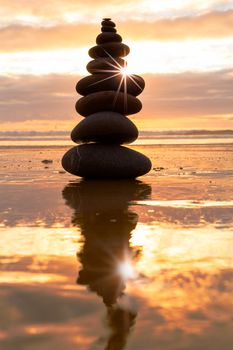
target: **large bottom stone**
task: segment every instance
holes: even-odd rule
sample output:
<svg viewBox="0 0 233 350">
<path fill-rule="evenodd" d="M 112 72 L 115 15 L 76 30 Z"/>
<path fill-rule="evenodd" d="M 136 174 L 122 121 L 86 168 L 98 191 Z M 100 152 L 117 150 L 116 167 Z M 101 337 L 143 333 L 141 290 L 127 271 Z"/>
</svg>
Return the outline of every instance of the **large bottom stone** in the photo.
<svg viewBox="0 0 233 350">
<path fill-rule="evenodd" d="M 77 146 L 71 149 L 63 156 L 62 163 L 63 168 L 68 172 L 74 175 L 86 178 L 94 178 L 98 179 L 109 178 L 113 179 L 128 178 L 135 178 L 143 175 L 150 171 L 151 167 L 151 162 L 149 158 L 138 152 L 122 146 L 114 145 L 92 144 L 87 144 L 83 145 Z"/>
<path fill-rule="evenodd" d="M 128 118 L 123 115 L 109 111 L 93 114 L 84 119 L 75 127 L 71 133 L 71 138 L 74 142 L 78 143 L 82 143 L 95 142 L 102 143 L 117 144 L 130 143 L 137 139 L 138 135 L 138 131 L 135 125 Z"/>
</svg>

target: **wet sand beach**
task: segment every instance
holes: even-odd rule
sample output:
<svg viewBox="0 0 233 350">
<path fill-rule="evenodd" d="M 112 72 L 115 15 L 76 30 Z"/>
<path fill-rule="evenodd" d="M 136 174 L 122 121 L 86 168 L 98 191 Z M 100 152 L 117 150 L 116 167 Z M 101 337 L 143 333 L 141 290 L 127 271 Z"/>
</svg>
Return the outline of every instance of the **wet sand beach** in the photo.
<svg viewBox="0 0 233 350">
<path fill-rule="evenodd" d="M 131 147 L 152 158 L 153 168 L 149 174 L 134 180 L 108 181 L 84 181 L 64 172 L 60 164 L 60 159 L 68 147 L 0 147 L 0 240 L 1 250 L 0 291 L 1 309 L 0 346 L 5 350 L 69 349 L 148 350 L 177 350 L 232 349 L 233 339 L 233 302 L 233 144 L 212 144 L 161 145 L 138 145 Z"/>
</svg>

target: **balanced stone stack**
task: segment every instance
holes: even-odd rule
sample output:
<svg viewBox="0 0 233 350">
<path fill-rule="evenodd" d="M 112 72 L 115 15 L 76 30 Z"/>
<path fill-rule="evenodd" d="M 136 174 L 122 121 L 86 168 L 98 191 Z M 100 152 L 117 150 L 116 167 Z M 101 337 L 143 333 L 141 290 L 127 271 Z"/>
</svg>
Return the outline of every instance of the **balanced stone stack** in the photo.
<svg viewBox="0 0 233 350">
<path fill-rule="evenodd" d="M 140 76 L 134 75 L 126 75 L 124 71 L 126 65 L 126 61 L 122 57 L 126 56 L 130 51 L 128 46 L 122 43 L 122 39 L 120 35 L 116 33 L 115 24 L 108 17 L 102 20 L 102 24 L 101 33 L 97 36 L 96 41 L 97 45 L 93 47 L 89 50 L 89 56 L 94 59 L 87 64 L 87 69 L 90 75 L 80 80 L 77 84 L 76 89 L 79 94 L 83 96 L 76 102 L 76 111 L 85 118 L 72 130 L 71 139 L 76 143 L 81 145 L 72 148 L 63 156 L 62 163 L 65 170 L 75 175 L 86 178 L 134 178 L 146 174 L 151 168 L 151 162 L 145 155 L 120 145 L 130 143 L 136 140 L 138 136 L 138 131 L 135 125 L 126 116 L 134 114 L 140 111 L 142 107 L 140 100 L 135 97 L 143 91 L 145 85 L 144 81 Z"/>
</svg>

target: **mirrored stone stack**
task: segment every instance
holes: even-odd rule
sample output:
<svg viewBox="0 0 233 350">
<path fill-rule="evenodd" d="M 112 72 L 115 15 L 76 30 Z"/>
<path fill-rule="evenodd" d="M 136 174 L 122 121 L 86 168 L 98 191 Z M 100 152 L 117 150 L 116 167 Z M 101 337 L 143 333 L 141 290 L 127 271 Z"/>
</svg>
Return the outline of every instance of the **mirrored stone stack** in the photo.
<svg viewBox="0 0 233 350">
<path fill-rule="evenodd" d="M 93 47 L 89 50 L 89 56 L 94 59 L 87 64 L 87 69 L 90 75 L 82 79 L 77 83 L 76 88 L 77 92 L 83 96 L 76 102 L 76 111 L 85 118 L 75 127 L 71 133 L 71 139 L 80 145 L 72 148 L 63 156 L 62 163 L 65 170 L 75 175 L 86 178 L 134 178 L 146 174 L 151 168 L 151 162 L 145 155 L 120 145 L 130 143 L 137 139 L 138 135 L 138 131 L 136 127 L 125 115 L 131 115 L 140 111 L 142 107 L 140 100 L 135 97 L 143 91 L 145 85 L 144 81 L 140 76 L 134 75 L 127 75 L 123 72 L 126 66 L 126 62 L 122 57 L 126 56 L 130 51 L 128 46 L 122 43 L 122 37 L 116 32 L 115 25 L 109 18 L 105 18 L 102 22 L 101 33 L 97 36 L 96 41 L 97 45 Z"/>
</svg>

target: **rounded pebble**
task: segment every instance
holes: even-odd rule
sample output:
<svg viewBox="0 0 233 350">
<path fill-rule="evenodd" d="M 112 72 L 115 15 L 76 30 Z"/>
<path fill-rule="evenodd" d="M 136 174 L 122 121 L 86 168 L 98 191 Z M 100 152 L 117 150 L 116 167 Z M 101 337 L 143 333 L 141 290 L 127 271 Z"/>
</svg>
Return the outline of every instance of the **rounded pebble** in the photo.
<svg viewBox="0 0 233 350">
<path fill-rule="evenodd" d="M 76 146 L 69 150 L 62 158 L 62 165 L 65 170 L 74 175 L 86 178 L 97 178 L 101 179 L 108 178 L 114 179 L 127 178 L 135 178 L 143 175 L 150 171 L 151 167 L 151 161 L 147 157 L 140 153 L 122 146 L 114 145 L 92 144 L 86 144 L 84 145 Z"/>
<path fill-rule="evenodd" d="M 102 26 L 101 28 L 101 32 L 109 32 L 116 33 L 117 31 L 114 27 L 106 26 Z"/>
<path fill-rule="evenodd" d="M 101 33 L 97 36 L 96 41 L 97 44 L 103 44 L 113 42 L 122 42 L 122 38 L 119 34 L 115 33 L 108 32 L 105 32 Z"/>
<path fill-rule="evenodd" d="M 116 24 L 112 21 L 109 19 L 103 19 L 103 21 L 101 23 L 102 26 L 105 26 L 116 27 Z"/>
<path fill-rule="evenodd" d="M 108 70 L 110 74 L 111 72 L 117 69 L 119 69 L 119 64 L 121 67 L 125 67 L 126 63 L 126 62 L 124 59 L 115 57 L 114 59 L 113 59 L 109 57 L 104 57 L 106 58 L 98 58 L 89 62 L 86 67 L 88 71 L 88 72 L 92 74 L 103 73 L 103 71 Z"/>
<path fill-rule="evenodd" d="M 127 76 L 123 77 L 119 70 L 116 70 L 116 72 L 101 74 L 96 74 L 85 77 L 78 82 L 76 86 L 76 90 L 79 94 L 84 96 L 95 92 L 104 91 L 111 91 L 115 90 L 116 92 L 120 87 L 120 91 L 124 92 L 126 90 L 130 95 L 136 96 L 140 94 L 143 90 L 145 86 L 144 80 L 139 76 L 135 75 Z"/>
<path fill-rule="evenodd" d="M 122 43 L 112 42 L 113 43 L 108 43 L 95 46 L 89 49 L 88 53 L 90 57 L 94 58 L 105 57 L 111 57 L 109 56 L 118 57 L 123 57 L 129 54 L 130 50 L 128 46 Z"/>
<path fill-rule="evenodd" d="M 72 130 L 71 135 L 71 139 L 76 143 L 85 143 L 92 142 L 117 144 L 130 143 L 137 139 L 138 135 L 138 130 L 132 121 L 123 115 L 117 113 L 106 111 L 93 114 L 84 119 Z"/>
<path fill-rule="evenodd" d="M 85 117 L 100 111 L 110 111 L 117 112 L 122 114 L 129 115 L 134 114 L 140 111 L 142 107 L 140 100 L 133 96 L 129 94 L 125 94 L 122 92 L 117 93 L 116 91 L 103 91 L 99 92 L 93 93 L 79 99 L 76 103 L 76 111 L 81 115 Z"/>
</svg>

